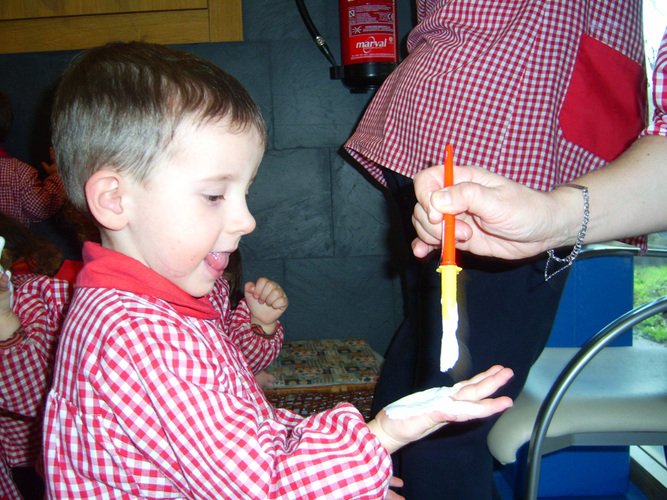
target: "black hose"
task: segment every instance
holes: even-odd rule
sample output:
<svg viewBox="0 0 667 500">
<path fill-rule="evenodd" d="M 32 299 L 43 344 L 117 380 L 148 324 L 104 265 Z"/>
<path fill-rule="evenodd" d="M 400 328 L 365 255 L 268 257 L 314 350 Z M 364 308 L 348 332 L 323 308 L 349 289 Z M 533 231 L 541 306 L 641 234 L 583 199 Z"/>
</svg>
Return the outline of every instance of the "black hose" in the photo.
<svg viewBox="0 0 667 500">
<path fill-rule="evenodd" d="M 320 50 L 326 57 L 333 67 L 337 66 L 335 59 L 324 38 L 320 35 L 309 14 L 303 0 L 295 0 L 298 9 L 302 19 L 309 33 Z"/>
</svg>

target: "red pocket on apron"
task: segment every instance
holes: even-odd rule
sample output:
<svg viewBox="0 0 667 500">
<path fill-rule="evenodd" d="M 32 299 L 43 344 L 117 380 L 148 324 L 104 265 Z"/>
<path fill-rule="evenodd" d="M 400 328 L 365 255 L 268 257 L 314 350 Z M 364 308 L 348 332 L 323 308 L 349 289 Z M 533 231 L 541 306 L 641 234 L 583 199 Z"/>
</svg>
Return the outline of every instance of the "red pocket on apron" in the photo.
<svg viewBox="0 0 667 500">
<path fill-rule="evenodd" d="M 647 113 L 646 98 L 646 73 L 641 65 L 605 44 L 587 35 L 582 35 L 569 87 L 559 115 L 560 126 L 567 140 L 582 147 L 607 161 L 613 160 L 633 143 L 645 126 Z"/>
</svg>

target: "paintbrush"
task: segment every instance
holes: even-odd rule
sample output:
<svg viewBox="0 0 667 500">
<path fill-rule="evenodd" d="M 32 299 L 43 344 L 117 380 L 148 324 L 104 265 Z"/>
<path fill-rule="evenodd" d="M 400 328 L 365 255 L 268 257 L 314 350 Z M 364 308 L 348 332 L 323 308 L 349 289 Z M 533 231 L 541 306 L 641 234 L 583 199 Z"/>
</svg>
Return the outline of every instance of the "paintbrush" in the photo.
<svg viewBox="0 0 667 500">
<path fill-rule="evenodd" d="M 458 327 L 457 276 L 461 269 L 456 265 L 455 256 L 455 216 L 450 214 L 443 214 L 442 241 L 442 256 L 441 263 L 437 270 L 441 274 L 442 332 L 442 338 L 440 364 L 440 370 L 444 372 L 452 368 L 459 359 L 459 347 L 456 334 Z M 448 144 L 445 151 L 445 160 L 444 187 L 451 186 L 453 182 L 453 147 Z"/>
</svg>

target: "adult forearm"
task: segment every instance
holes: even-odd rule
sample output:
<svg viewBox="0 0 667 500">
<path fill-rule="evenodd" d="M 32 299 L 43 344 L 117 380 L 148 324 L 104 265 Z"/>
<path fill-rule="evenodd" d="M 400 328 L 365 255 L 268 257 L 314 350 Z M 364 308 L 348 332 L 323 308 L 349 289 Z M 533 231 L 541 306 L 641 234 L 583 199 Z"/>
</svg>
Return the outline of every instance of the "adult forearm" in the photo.
<svg viewBox="0 0 667 500">
<path fill-rule="evenodd" d="M 621 156 L 601 169 L 589 173 L 571 182 L 588 187 L 590 199 L 590 215 L 585 242 L 591 243 L 626 237 L 630 237 L 660 231 L 667 230 L 667 177 L 664 172 L 667 165 L 667 138 L 660 136 L 647 136 L 639 139 Z M 558 187 L 553 193 L 554 198 L 561 208 L 561 222 L 563 229 L 563 244 L 573 244 L 576 239 L 582 219 L 583 207 L 581 193 L 576 190 Z"/>
<path fill-rule="evenodd" d="M 442 189 L 442 166 L 438 166 L 423 170 L 414 177 L 415 189 L 418 201 L 413 218 L 418 237 L 413 243 L 414 254 L 421 258 L 440 245 L 442 212 L 457 215 L 457 247 L 464 251 L 507 259 L 517 259 L 536 255 L 546 250 L 575 244 L 581 231 L 584 212 L 584 198 L 581 190 L 563 186 L 548 192 L 534 190 L 479 167 L 467 166 L 455 167 L 456 185 Z M 584 243 L 591 243 L 646 234 L 667 229 L 667 178 L 664 174 L 667 166 L 667 138 L 660 136 L 647 136 L 639 139 L 621 156 L 604 167 L 575 179 L 571 183 L 588 187 L 589 215 Z"/>
</svg>

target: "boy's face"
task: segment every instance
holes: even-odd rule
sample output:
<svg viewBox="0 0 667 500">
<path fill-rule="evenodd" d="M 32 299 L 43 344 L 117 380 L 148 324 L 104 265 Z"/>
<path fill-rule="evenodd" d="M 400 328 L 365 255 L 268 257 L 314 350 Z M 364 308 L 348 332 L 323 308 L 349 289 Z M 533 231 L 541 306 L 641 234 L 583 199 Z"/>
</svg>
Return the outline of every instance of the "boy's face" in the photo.
<svg viewBox="0 0 667 500">
<path fill-rule="evenodd" d="M 241 237 L 255 229 L 255 221 L 248 209 L 246 202 L 247 191 L 255 176 L 263 154 L 263 148 L 258 134 L 253 130 L 236 133 L 228 132 L 225 123 L 212 123 L 195 126 L 188 122 L 180 125 L 169 152 L 163 156 L 147 186 L 133 181 L 128 189 L 130 196 L 124 198 L 124 210 L 129 210 L 128 224 L 118 246 L 113 243 L 113 248 L 140 261 L 172 282 L 192 296 L 200 297 L 210 292 L 214 283 L 222 274 L 228 263 L 229 254 L 237 248 Z"/>
</svg>

